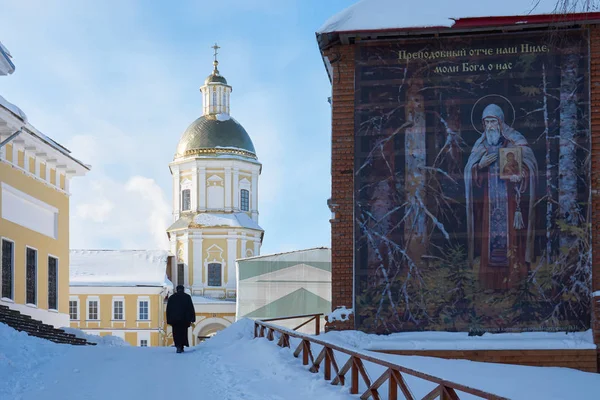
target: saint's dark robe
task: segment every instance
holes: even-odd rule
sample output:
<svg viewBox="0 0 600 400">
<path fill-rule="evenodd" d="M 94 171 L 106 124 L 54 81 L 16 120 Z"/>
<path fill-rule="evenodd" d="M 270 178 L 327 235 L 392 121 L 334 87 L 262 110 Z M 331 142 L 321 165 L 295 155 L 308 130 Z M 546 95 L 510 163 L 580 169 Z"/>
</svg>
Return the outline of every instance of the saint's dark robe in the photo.
<svg viewBox="0 0 600 400">
<path fill-rule="evenodd" d="M 503 123 L 501 139 L 497 145 L 490 145 L 484 135 L 475 143 L 465 170 L 465 177 L 469 249 L 468 250 L 470 263 L 479 255 L 478 281 L 483 289 L 507 289 L 516 287 L 527 277 L 529 266 L 533 257 L 535 183 L 537 174 L 537 162 L 524 137 L 519 133 Z M 486 154 L 499 154 L 500 148 L 514 148 L 520 146 L 523 157 L 521 180 L 516 182 L 500 178 L 499 158 L 487 167 L 480 168 L 479 163 Z"/>
</svg>

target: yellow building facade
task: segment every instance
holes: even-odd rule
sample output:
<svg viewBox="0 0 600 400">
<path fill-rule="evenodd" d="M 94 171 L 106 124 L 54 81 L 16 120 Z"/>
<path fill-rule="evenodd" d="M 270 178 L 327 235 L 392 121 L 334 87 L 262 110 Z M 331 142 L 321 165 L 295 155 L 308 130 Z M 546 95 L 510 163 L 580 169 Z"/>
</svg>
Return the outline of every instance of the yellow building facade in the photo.
<svg viewBox="0 0 600 400">
<path fill-rule="evenodd" d="M 169 165 L 173 181 L 173 223 L 167 230 L 170 240 L 170 251 L 177 257 L 169 276 L 175 285 L 183 285 L 192 297 L 196 312 L 196 322 L 190 332 L 190 344 L 195 344 L 235 322 L 235 305 L 237 294 L 236 259 L 259 255 L 264 233 L 258 222 L 258 182 L 262 167 L 250 137 L 244 128 L 230 114 L 230 97 L 232 88 L 217 69 L 218 63 L 215 53 L 214 69 L 200 89 L 203 101 L 202 115 L 189 125 L 181 137 L 173 160 Z"/>
<path fill-rule="evenodd" d="M 71 250 L 71 261 L 69 308 L 70 326 L 91 334 L 103 336 L 108 335 L 120 337 L 133 346 L 147 347 L 162 346 L 167 344 L 165 321 L 166 300 L 172 291 L 172 284 L 165 275 L 173 257 L 168 251 L 134 250 Z"/>
<path fill-rule="evenodd" d="M 91 168 L 72 156 L 70 151 L 40 132 L 29 123 L 25 114 L 17 107 L 0 96 L 0 142 L 13 138 L 0 149 L 0 303 L 50 325 L 57 327 L 69 326 L 68 308 L 69 296 L 69 185 L 72 177 L 85 175 Z"/>
</svg>

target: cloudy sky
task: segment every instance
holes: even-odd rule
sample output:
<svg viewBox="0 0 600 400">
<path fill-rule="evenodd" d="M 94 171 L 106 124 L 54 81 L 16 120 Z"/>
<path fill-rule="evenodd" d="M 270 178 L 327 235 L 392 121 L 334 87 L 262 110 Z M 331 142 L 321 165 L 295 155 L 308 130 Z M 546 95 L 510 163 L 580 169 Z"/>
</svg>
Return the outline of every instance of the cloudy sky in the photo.
<svg viewBox="0 0 600 400">
<path fill-rule="evenodd" d="M 0 39 L 12 54 L 16 69 L 14 74 L 0 79 L 0 94 L 23 109 L 34 126 L 70 149 L 75 157 L 93 166 L 87 177 L 73 179 L 71 205 L 71 248 L 167 248 L 165 229 L 172 220 L 172 183 L 168 165 L 172 159 L 179 139 L 185 128 L 201 114 L 201 97 L 198 89 L 212 69 L 212 44 L 216 41 L 221 47 L 219 69 L 233 87 L 231 103 L 232 114 L 249 132 L 263 166 L 259 187 L 260 224 L 266 230 L 262 254 L 330 244 L 330 213 L 325 201 L 330 197 L 330 107 L 327 101 L 330 85 L 316 45 L 315 32 L 328 17 L 352 4 L 353 0 L 198 0 L 176 1 L 124 0 L 0 0 Z"/>
</svg>

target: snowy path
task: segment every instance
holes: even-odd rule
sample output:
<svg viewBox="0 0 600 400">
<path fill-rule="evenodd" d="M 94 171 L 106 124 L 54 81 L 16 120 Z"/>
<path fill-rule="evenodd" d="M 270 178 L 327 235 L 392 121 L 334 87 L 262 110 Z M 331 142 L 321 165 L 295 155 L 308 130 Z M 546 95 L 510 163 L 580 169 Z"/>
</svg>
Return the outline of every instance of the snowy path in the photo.
<svg viewBox="0 0 600 400">
<path fill-rule="evenodd" d="M 300 361 L 291 357 L 288 350 L 279 348 L 265 340 L 252 340 L 241 332 L 225 332 L 183 354 L 176 354 L 173 348 L 105 347 L 75 347 L 53 344 L 36 340 L 24 356 L 36 357 L 35 352 L 45 355 L 39 365 L 30 365 L 20 370 L 6 371 L 0 366 L 0 376 L 10 378 L 0 385 L 0 399 L 75 399 L 79 400 L 114 399 L 161 399 L 177 397 L 187 399 L 311 399 L 349 399 L 348 388 L 330 386 L 320 375 L 308 373 L 302 366 Z M 0 365 L 2 360 L 2 348 L 0 348 Z M 13 355 L 14 361 L 19 361 L 19 357 Z M 30 343 L 32 338 L 25 337 Z"/>
</svg>

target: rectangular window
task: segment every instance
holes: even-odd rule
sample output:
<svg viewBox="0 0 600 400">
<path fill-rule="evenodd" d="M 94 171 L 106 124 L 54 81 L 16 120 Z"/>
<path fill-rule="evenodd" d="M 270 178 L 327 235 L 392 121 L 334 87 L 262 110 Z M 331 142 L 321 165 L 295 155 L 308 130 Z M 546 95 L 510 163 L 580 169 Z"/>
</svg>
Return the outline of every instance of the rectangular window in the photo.
<svg viewBox="0 0 600 400">
<path fill-rule="evenodd" d="M 48 259 L 48 308 L 54 310 L 58 310 L 58 281 L 57 277 L 58 273 L 58 261 L 56 258 L 49 256 Z"/>
<path fill-rule="evenodd" d="M 114 300 L 113 303 L 113 320 L 123 320 L 124 318 L 124 305 L 123 300 Z"/>
<path fill-rule="evenodd" d="M 177 265 L 177 285 L 184 285 L 184 265 L 185 264 L 181 263 Z"/>
<path fill-rule="evenodd" d="M 79 320 L 78 309 L 78 301 L 76 300 L 70 300 L 69 303 L 69 315 L 71 320 Z"/>
<path fill-rule="evenodd" d="M 1 257 L 2 261 L 1 270 L 1 292 L 0 297 L 9 299 L 13 299 L 13 284 L 14 262 L 14 246 L 13 242 L 2 239 Z"/>
<path fill-rule="evenodd" d="M 182 195 L 181 202 L 181 210 L 184 211 L 189 211 L 191 208 L 191 193 L 190 189 L 186 189 L 181 191 L 181 197 Z"/>
<path fill-rule="evenodd" d="M 88 320 L 98 320 L 99 315 L 98 310 L 98 300 L 89 300 L 88 303 Z"/>
<path fill-rule="evenodd" d="M 143 339 L 141 340 L 140 341 L 140 347 L 147 347 L 148 345 L 148 341 L 144 339 Z"/>
<path fill-rule="evenodd" d="M 221 286 L 221 264 L 219 263 L 209 263 L 208 266 L 208 286 Z"/>
<path fill-rule="evenodd" d="M 144 321 L 149 320 L 149 301 L 147 300 L 143 300 L 139 301 L 139 320 L 140 320 Z"/>
<path fill-rule="evenodd" d="M 36 305 L 37 303 L 37 251 L 28 247 L 26 250 L 26 303 Z"/>
<path fill-rule="evenodd" d="M 240 198 L 241 196 L 241 210 L 244 211 L 249 211 L 249 191 L 245 189 L 242 189 L 240 193 L 241 193 Z"/>
</svg>

